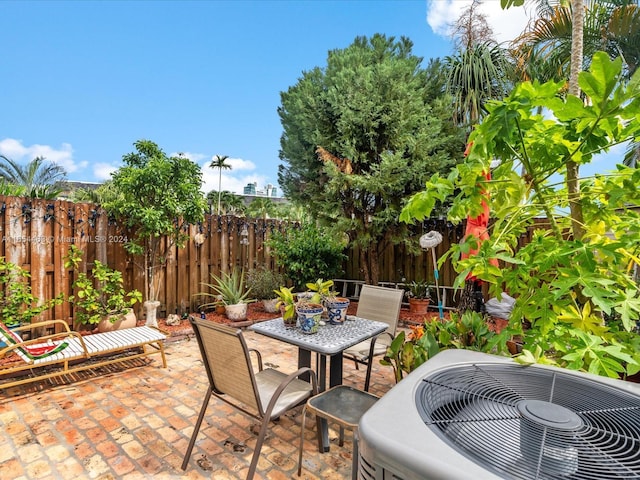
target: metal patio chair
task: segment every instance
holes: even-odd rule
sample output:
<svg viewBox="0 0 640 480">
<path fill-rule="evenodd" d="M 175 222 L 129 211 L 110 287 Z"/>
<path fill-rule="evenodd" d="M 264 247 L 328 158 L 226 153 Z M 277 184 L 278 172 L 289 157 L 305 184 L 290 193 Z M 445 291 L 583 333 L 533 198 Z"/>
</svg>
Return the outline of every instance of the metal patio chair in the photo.
<svg viewBox="0 0 640 480">
<path fill-rule="evenodd" d="M 395 335 L 404 294 L 404 290 L 392 288 L 367 285 L 363 285 L 359 297 L 356 316 L 387 323 L 389 327 L 386 331 L 370 340 L 364 341 L 346 349 L 343 353 L 344 358 L 351 358 L 358 369 L 358 364 L 367 364 L 364 390 L 368 392 L 370 381 L 373 357 L 385 354 L 387 349 Z"/>
<path fill-rule="evenodd" d="M 248 415 L 262 422 L 247 476 L 248 480 L 253 478 L 261 450 L 270 420 L 277 418 L 289 410 L 303 403 L 310 397 L 318 392 L 315 372 L 306 366 L 289 375 L 271 368 L 263 369 L 261 355 L 257 350 L 249 349 L 240 330 L 210 321 L 190 317 L 190 321 L 196 336 L 209 382 L 209 385 L 182 464 L 182 470 L 186 468 L 207 408 L 212 395 Z M 257 358 L 258 372 L 254 371 L 250 353 L 254 352 Z M 307 371 L 310 375 L 311 383 L 296 378 Z"/>
</svg>

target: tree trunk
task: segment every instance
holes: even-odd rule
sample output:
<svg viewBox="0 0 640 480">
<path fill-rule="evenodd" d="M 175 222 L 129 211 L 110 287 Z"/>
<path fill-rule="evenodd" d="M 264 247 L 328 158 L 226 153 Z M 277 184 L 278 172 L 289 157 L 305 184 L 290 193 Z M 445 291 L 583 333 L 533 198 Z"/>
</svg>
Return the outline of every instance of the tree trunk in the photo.
<svg viewBox="0 0 640 480">
<path fill-rule="evenodd" d="M 583 57 L 583 35 L 584 5 L 583 0 L 572 0 L 572 38 L 571 63 L 568 93 L 580 97 L 580 89 L 578 83 L 578 75 L 582 71 Z M 572 160 L 568 160 L 566 166 L 566 178 L 569 204 L 570 208 L 573 236 L 575 240 L 581 240 L 584 234 L 584 221 L 582 207 L 580 200 L 579 165 Z"/>
</svg>

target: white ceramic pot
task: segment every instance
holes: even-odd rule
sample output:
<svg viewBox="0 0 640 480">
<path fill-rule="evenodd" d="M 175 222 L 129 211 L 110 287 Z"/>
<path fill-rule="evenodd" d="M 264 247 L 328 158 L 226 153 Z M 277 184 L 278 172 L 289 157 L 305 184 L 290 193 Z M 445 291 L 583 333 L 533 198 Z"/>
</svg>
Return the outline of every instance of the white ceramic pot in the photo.
<svg viewBox="0 0 640 480">
<path fill-rule="evenodd" d="M 225 306 L 225 311 L 227 318 L 231 321 L 241 321 L 247 319 L 247 305 L 249 304 L 243 303 L 228 305 Z"/>
</svg>

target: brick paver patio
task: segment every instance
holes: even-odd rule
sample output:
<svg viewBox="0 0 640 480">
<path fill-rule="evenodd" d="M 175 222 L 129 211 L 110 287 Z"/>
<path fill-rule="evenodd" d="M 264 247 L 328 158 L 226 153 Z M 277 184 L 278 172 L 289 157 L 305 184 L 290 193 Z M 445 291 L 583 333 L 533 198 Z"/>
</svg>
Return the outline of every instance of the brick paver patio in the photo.
<svg viewBox="0 0 640 480">
<path fill-rule="evenodd" d="M 257 436 L 252 431 L 258 422 L 214 398 L 211 402 L 187 469 L 183 472 L 180 466 L 206 390 L 206 376 L 195 339 L 167 342 L 168 369 L 163 369 L 158 358 L 130 362 L 124 366 L 106 367 L 74 376 L 0 391 L 0 478 L 25 480 L 70 479 L 201 479 L 245 479 Z M 348 433 L 344 448 L 337 445 L 337 430 L 330 429 L 331 451 L 322 455 L 318 452 L 315 437 L 315 422 L 307 422 L 302 478 L 296 475 L 301 406 L 272 424 L 258 463 L 256 479 L 348 479 L 351 474 L 351 437 Z M 251 332 L 244 332 L 250 348 L 257 348 L 262 352 L 265 365 L 293 372 L 297 365 L 296 348 Z M 370 392 L 381 395 L 393 385 L 391 368 L 381 366 L 375 359 Z M 365 369 L 355 370 L 353 363 L 345 361 L 344 384 L 363 388 Z"/>
</svg>

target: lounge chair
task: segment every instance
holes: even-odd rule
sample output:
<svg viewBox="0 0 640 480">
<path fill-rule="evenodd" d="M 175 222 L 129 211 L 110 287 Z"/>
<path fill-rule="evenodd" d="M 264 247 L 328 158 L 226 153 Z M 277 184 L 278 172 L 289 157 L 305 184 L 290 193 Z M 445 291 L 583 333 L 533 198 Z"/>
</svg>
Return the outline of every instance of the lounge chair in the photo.
<svg viewBox="0 0 640 480">
<path fill-rule="evenodd" d="M 158 353 L 162 356 L 163 367 L 167 368 L 163 342 L 166 338 L 165 334 L 156 329 L 145 326 L 83 336 L 77 332 L 71 331 L 67 323 L 60 319 L 34 323 L 14 329 L 8 328 L 0 321 L 0 338 L 7 345 L 0 349 L 0 359 L 8 357 L 13 353 L 17 355 L 16 361 L 0 364 L 0 381 L 0 389 L 2 389 L 112 364 Z M 62 331 L 29 340 L 23 340 L 19 333 L 25 331 L 34 331 L 41 328 L 54 328 L 57 324 Z M 113 355 L 127 352 L 127 355 Z"/>
<path fill-rule="evenodd" d="M 358 364 L 367 364 L 367 369 L 364 390 L 368 392 L 370 381 L 373 357 L 385 354 L 387 349 L 395 335 L 404 294 L 404 290 L 392 288 L 367 285 L 363 285 L 358 302 L 356 316 L 387 323 L 389 327 L 386 331 L 370 340 L 364 341 L 346 349 L 343 353 L 344 358 L 349 358 L 353 360 L 357 369 Z"/>
<path fill-rule="evenodd" d="M 279 417 L 287 411 L 303 403 L 311 396 L 317 394 L 317 383 L 315 373 L 311 368 L 304 367 L 289 375 L 271 368 L 263 369 L 261 355 L 257 350 L 249 349 L 240 330 L 210 321 L 189 317 L 197 339 L 208 379 L 208 386 L 200 412 L 183 460 L 182 469 L 186 469 L 193 448 L 212 395 L 244 413 L 262 422 L 247 476 L 247 480 L 253 478 L 270 421 Z M 254 371 L 250 351 L 256 355 L 258 371 Z M 311 379 L 311 383 L 296 378 L 304 373 L 308 373 Z"/>
</svg>

